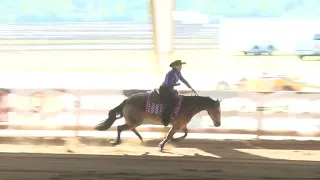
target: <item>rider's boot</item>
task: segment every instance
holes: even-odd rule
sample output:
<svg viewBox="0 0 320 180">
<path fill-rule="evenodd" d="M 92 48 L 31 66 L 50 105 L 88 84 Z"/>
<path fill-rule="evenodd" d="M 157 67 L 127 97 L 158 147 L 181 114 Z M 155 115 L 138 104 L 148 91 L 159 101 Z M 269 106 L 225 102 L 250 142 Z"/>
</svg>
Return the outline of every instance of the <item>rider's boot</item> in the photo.
<svg viewBox="0 0 320 180">
<path fill-rule="evenodd" d="M 166 107 L 162 114 L 162 119 L 164 126 L 168 126 L 168 125 L 170 121 L 170 113 L 168 113 L 168 109 L 167 111 Z"/>
<path fill-rule="evenodd" d="M 176 104 L 171 102 L 167 104 L 164 109 L 162 116 L 163 121 L 164 125 L 165 126 L 166 126 L 170 123 L 173 112 L 173 110 L 175 105 Z"/>
</svg>

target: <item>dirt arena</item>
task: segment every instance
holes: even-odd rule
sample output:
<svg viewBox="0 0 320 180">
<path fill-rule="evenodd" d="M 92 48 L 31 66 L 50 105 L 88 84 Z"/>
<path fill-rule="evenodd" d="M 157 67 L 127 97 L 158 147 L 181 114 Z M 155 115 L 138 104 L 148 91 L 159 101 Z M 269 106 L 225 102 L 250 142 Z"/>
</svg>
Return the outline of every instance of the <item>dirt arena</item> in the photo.
<svg viewBox="0 0 320 180">
<path fill-rule="evenodd" d="M 185 140 L 179 143 L 169 144 L 166 148 L 165 152 L 161 153 L 156 147 L 160 140 L 152 140 L 146 141 L 142 144 L 135 140 L 125 140 L 121 145 L 114 147 L 110 146 L 107 141 L 101 141 L 93 143 L 89 139 L 75 142 L 69 141 L 69 143 L 54 145 L 44 145 L 42 142 L 37 145 L 32 145 L 28 143 L 13 145 L 4 144 L 0 145 L 0 159 L 1 163 L 0 168 L 0 180 L 43 180 L 47 179 L 54 180 L 71 180 L 75 179 L 79 180 L 126 179 L 160 179 L 179 179 L 184 180 L 189 179 L 232 180 L 249 179 L 256 180 L 260 179 L 267 180 L 301 180 L 320 179 L 320 149 L 319 142 L 279 141 L 246 141 L 224 140 L 217 141 L 203 140 Z"/>
</svg>

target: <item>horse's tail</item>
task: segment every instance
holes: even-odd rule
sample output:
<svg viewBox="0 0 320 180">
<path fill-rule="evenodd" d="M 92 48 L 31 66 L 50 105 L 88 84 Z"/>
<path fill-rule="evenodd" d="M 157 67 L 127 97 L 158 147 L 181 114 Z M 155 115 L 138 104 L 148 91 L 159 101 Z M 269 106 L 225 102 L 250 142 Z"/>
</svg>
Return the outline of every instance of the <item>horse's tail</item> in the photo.
<svg viewBox="0 0 320 180">
<path fill-rule="evenodd" d="M 122 118 L 123 116 L 123 109 L 125 105 L 127 100 L 124 100 L 121 104 L 114 108 L 115 109 L 110 110 L 108 115 L 109 117 L 104 121 L 95 126 L 94 130 L 95 129 L 99 131 L 104 131 L 109 129 L 116 120 Z"/>
</svg>

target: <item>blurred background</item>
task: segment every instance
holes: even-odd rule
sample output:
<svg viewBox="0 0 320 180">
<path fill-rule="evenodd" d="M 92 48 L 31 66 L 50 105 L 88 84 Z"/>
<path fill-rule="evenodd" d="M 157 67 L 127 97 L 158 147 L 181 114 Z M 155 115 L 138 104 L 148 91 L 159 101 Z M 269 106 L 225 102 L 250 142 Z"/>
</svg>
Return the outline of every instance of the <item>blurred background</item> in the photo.
<svg viewBox="0 0 320 180">
<path fill-rule="evenodd" d="M 303 1 L 299 0 L 246 0 L 236 1 L 208 0 L 174 0 L 172 10 L 173 27 L 162 27 L 162 29 L 171 28 L 173 33 L 170 51 L 170 60 L 181 59 L 188 63 L 184 70 L 184 75 L 197 90 L 232 90 L 237 89 L 259 91 L 265 90 L 270 91 L 287 90 L 294 91 L 308 91 L 318 89 L 319 83 L 316 74 L 318 70 L 320 32 L 319 7 L 320 2 L 316 0 Z M 150 0 L 119 0 L 115 1 L 109 0 L 2 0 L 0 4 L 0 17 L 1 29 L 0 44 L 1 72 L 51 72 L 50 77 L 54 79 L 56 73 L 68 73 L 63 80 L 67 84 L 83 83 L 74 80 L 73 74 L 81 74 L 79 79 L 87 79 L 81 76 L 90 76 L 98 81 L 84 81 L 103 88 L 134 88 L 143 89 L 157 87 L 161 80 L 156 77 L 158 63 L 154 40 Z M 138 83 L 142 81 L 133 81 L 128 77 L 145 78 L 143 85 Z M 30 76 L 29 80 L 40 83 L 47 83 Z M 168 71 L 162 67 L 160 71 Z"/>
<path fill-rule="evenodd" d="M 142 0 L 3 0 L 0 3 L 0 59 L 1 87 L 12 91 L 17 96 L 26 96 L 25 89 L 68 89 L 64 92 L 76 92 L 87 89 L 95 90 L 99 89 L 128 90 L 133 89 L 146 90 L 158 87 L 164 77 L 164 73 L 169 70 L 169 62 L 179 59 L 187 62 L 182 74 L 197 91 L 214 92 L 209 96 L 232 100 L 224 104 L 223 109 L 238 112 L 227 115 L 232 126 L 234 118 L 250 120 L 255 118 L 240 117 L 239 111 L 256 112 L 258 105 L 279 108 L 273 112 L 287 113 L 283 118 L 291 122 L 297 119 L 296 113 L 309 113 L 307 117 L 298 117 L 309 121 L 309 127 L 320 129 L 320 123 L 317 114 L 320 110 L 319 95 L 320 80 L 318 76 L 320 61 L 320 1 L 316 0 L 175 0 L 168 1 Z M 105 110 L 106 106 L 98 99 L 85 100 L 88 106 Z M 121 101 L 117 99 L 109 103 L 113 106 Z M 269 122 L 279 121 L 276 114 Z M 267 95 L 260 92 L 270 92 L 274 95 Z M 296 92 L 309 92 L 302 95 Z M 186 90 L 183 85 L 179 90 Z M 30 105 L 14 105 L 23 107 Z M 201 126 L 197 123 L 192 126 Z"/>
</svg>

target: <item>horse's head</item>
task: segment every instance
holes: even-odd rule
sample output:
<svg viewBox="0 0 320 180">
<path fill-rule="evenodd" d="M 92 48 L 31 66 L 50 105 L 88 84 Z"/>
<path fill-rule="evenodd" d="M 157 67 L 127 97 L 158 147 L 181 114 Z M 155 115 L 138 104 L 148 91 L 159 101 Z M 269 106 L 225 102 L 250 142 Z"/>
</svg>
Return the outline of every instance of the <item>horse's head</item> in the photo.
<svg viewBox="0 0 320 180">
<path fill-rule="evenodd" d="M 210 102 L 207 108 L 206 109 L 209 115 L 213 121 L 215 127 L 219 127 L 221 124 L 221 113 L 220 104 L 221 100 L 217 99 L 218 100 L 214 100 L 210 98 Z"/>
</svg>

